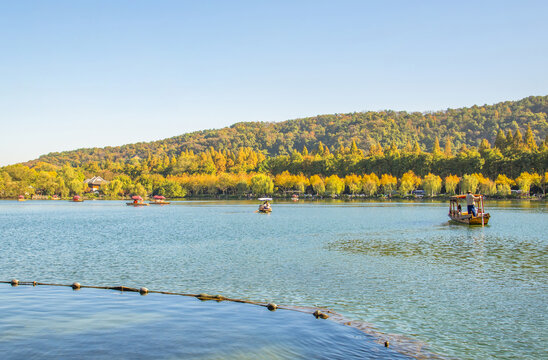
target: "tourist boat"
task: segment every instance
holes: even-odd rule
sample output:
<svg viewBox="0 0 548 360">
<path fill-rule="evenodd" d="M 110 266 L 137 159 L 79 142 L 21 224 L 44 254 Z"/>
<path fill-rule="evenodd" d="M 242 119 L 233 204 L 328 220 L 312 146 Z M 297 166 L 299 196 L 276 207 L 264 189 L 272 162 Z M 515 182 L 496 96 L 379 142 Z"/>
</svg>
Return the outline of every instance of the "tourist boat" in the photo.
<svg viewBox="0 0 548 360">
<path fill-rule="evenodd" d="M 293 202 L 294 201 L 298 201 L 299 199 L 298 195 L 297 194 L 293 194 L 291 198 Z"/>
<path fill-rule="evenodd" d="M 272 201 L 272 198 L 260 198 L 257 200 L 265 202 L 259 206 L 258 212 L 263 213 L 270 213 L 272 212 L 272 208 L 269 202 L 270 201 Z"/>
<path fill-rule="evenodd" d="M 23 195 L 19 195 L 18 197 L 18 201 L 26 201 L 25 197 Z"/>
<path fill-rule="evenodd" d="M 148 206 L 149 204 L 144 202 L 141 196 L 135 195 L 137 196 L 132 196 L 133 202 L 125 203 L 129 206 L 139 207 L 142 206 Z"/>
<path fill-rule="evenodd" d="M 462 211 L 459 204 L 459 200 L 466 200 L 466 195 L 457 195 L 450 198 L 449 212 L 448 216 L 454 221 L 465 224 L 472 225 L 480 225 L 482 226 L 487 225 L 490 218 L 490 213 L 485 213 L 484 204 L 484 199 L 483 195 L 473 195 L 477 198 L 479 198 L 477 213 L 477 216 L 473 216 L 473 214 L 468 214 L 466 210 Z"/>
<path fill-rule="evenodd" d="M 73 202 L 83 202 L 84 200 L 81 196 L 77 195 L 76 195 L 72 198 L 73 199 L 69 201 Z"/>
<path fill-rule="evenodd" d="M 155 205 L 166 205 L 171 203 L 169 202 L 164 200 L 167 199 L 163 196 L 160 195 L 156 195 L 152 197 L 154 200 L 148 204 Z"/>
</svg>

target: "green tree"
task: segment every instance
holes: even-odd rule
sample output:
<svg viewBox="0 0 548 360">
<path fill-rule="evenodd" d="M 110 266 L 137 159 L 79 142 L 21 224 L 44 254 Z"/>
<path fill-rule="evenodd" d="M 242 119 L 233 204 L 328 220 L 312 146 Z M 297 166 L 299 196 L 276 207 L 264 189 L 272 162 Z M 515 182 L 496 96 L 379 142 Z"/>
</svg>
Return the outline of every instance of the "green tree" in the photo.
<svg viewBox="0 0 548 360">
<path fill-rule="evenodd" d="M 527 147 L 529 149 L 533 151 L 537 151 L 538 149 L 531 127 L 528 124 L 525 139 L 525 144 Z"/>
<path fill-rule="evenodd" d="M 257 174 L 252 177 L 250 183 L 250 187 L 253 194 L 258 195 L 267 195 L 272 194 L 274 188 L 274 184 L 272 180 L 268 175 L 262 174 Z"/>
<path fill-rule="evenodd" d="M 462 177 L 461 182 L 461 189 L 462 193 L 467 193 L 465 192 L 471 191 L 471 192 L 476 194 L 479 183 L 479 176 L 476 174 L 466 174 Z"/>
</svg>

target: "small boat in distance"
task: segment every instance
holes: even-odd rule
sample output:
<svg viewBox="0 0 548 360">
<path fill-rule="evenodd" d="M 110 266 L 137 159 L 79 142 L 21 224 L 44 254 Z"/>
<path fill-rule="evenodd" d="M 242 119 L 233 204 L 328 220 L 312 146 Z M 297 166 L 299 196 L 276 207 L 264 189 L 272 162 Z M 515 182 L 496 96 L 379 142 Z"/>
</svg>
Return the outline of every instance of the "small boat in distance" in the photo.
<svg viewBox="0 0 548 360">
<path fill-rule="evenodd" d="M 72 200 L 69 201 L 73 202 L 83 202 L 84 200 L 81 196 L 77 195 L 76 195 L 74 196 L 73 196 Z"/>
<path fill-rule="evenodd" d="M 299 200 L 299 196 L 297 194 L 293 194 L 291 198 L 293 202 L 294 201 L 298 201 Z"/>
<path fill-rule="evenodd" d="M 155 205 L 166 205 L 171 203 L 169 202 L 164 200 L 167 199 L 163 196 L 160 195 L 156 195 L 152 197 L 154 200 L 148 204 Z"/>
<path fill-rule="evenodd" d="M 259 207 L 258 212 L 263 213 L 270 213 L 272 212 L 272 208 L 270 203 L 268 202 L 273 200 L 271 199 L 273 198 L 261 198 L 257 199 L 260 201 L 264 201 Z"/>
<path fill-rule="evenodd" d="M 485 213 L 484 206 L 484 199 L 483 195 L 474 195 L 475 198 L 479 198 L 478 204 L 477 215 L 469 214 L 465 211 L 463 212 L 458 200 L 466 200 L 466 195 L 459 195 L 450 197 L 449 211 L 448 215 L 453 221 L 465 224 L 472 225 L 480 225 L 482 226 L 487 225 L 490 218 L 490 213 Z"/>
<path fill-rule="evenodd" d="M 129 206 L 139 207 L 142 206 L 148 206 L 149 204 L 144 202 L 141 196 L 135 195 L 136 196 L 132 196 L 133 202 L 125 203 Z"/>
<path fill-rule="evenodd" d="M 25 195 L 19 195 L 18 197 L 18 201 L 26 201 L 25 197 L 23 196 Z"/>
</svg>

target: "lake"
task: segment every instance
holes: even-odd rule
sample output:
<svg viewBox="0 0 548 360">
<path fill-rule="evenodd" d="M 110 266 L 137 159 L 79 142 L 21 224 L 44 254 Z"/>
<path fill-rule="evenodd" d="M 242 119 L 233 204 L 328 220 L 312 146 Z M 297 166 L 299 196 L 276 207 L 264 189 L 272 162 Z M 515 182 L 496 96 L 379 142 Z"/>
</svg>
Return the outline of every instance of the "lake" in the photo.
<svg viewBox="0 0 548 360">
<path fill-rule="evenodd" d="M 487 201 L 486 206 L 491 215 L 490 225 L 483 228 L 448 223 L 446 202 L 274 202 L 273 214 L 255 214 L 258 203 L 251 201 L 181 201 L 168 206 L 130 207 L 119 201 L 87 201 L 81 204 L 62 201 L 0 201 L 0 247 L 3 259 L 0 263 L 0 281 L 15 278 L 28 281 L 134 286 L 166 291 L 221 294 L 229 297 L 306 307 L 315 306 L 328 308 L 339 313 L 369 333 L 389 336 L 392 343 L 411 352 L 418 346 L 442 357 L 475 359 L 496 358 L 538 359 L 547 356 L 548 262 L 548 206 L 546 202 Z M 4 286 L 0 288 L 0 297 L 10 296 L 11 288 Z"/>
</svg>

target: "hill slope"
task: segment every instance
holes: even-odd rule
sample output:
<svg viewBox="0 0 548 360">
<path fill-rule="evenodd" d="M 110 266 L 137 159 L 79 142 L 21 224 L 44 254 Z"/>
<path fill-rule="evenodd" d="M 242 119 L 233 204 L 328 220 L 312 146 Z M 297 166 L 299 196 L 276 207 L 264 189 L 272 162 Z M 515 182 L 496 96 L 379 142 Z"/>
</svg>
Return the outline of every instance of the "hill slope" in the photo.
<svg viewBox="0 0 548 360">
<path fill-rule="evenodd" d="M 332 149 L 342 146 L 349 147 L 354 140 L 359 148 L 366 150 L 373 144 L 378 143 L 384 146 L 394 143 L 399 147 L 417 141 L 424 150 L 431 149 L 437 136 L 442 143 L 445 139 L 450 138 L 454 146 L 459 147 L 463 144 L 476 147 L 483 138 L 493 143 L 499 129 L 506 131 L 519 129 L 523 134 L 528 125 L 532 128 L 536 140 L 541 142 L 548 134 L 548 96 L 531 96 L 518 101 L 508 101 L 491 105 L 477 106 L 427 113 L 413 113 L 389 111 L 323 115 L 274 123 L 254 122 L 238 123 L 226 128 L 193 132 L 158 141 L 125 145 L 116 147 L 90 148 L 43 155 L 39 159 L 29 162 L 29 165 L 41 161 L 57 165 L 68 164 L 79 164 L 90 161 L 113 160 L 128 160 L 136 156 L 143 158 L 150 156 L 177 155 L 186 150 L 200 152 L 212 147 L 218 150 L 235 150 L 245 146 L 272 156 L 291 153 L 294 149 L 302 150 L 303 146 L 314 149 L 320 141 Z"/>
</svg>

